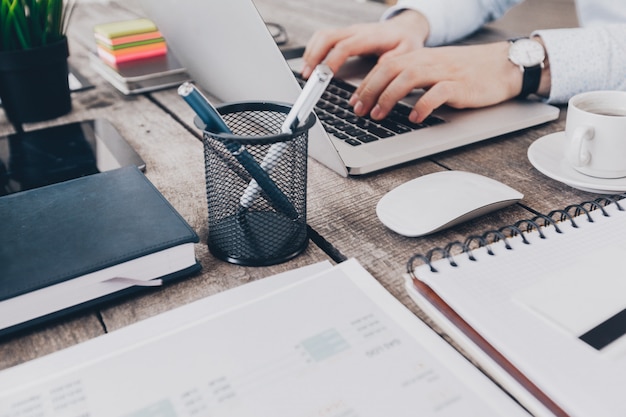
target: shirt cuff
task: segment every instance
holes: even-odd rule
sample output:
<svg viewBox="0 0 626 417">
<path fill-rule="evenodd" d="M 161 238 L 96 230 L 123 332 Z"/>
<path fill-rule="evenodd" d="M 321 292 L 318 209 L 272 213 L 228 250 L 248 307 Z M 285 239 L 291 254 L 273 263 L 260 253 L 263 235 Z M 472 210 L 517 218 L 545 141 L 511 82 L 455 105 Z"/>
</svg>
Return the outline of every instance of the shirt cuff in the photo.
<svg viewBox="0 0 626 417">
<path fill-rule="evenodd" d="M 555 29 L 533 31 L 532 35 L 541 37 L 544 44 L 549 61 L 551 78 L 551 89 L 547 101 L 551 103 L 567 103 L 570 97 L 581 92 L 596 90 L 617 89 L 626 89 L 626 42 L 623 38 L 626 25 L 608 25 L 599 27 Z"/>
</svg>

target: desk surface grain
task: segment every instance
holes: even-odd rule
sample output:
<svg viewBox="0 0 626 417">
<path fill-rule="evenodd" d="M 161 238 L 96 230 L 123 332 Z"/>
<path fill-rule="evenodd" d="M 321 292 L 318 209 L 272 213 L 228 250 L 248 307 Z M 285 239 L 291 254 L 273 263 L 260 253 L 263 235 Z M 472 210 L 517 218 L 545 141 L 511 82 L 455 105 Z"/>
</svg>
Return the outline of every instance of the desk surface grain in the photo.
<svg viewBox="0 0 626 417">
<path fill-rule="evenodd" d="M 30 129 L 78 120 L 101 117 L 109 119 L 147 162 L 147 176 L 201 236 L 195 254 L 204 267 L 200 273 L 176 284 L 127 299 L 28 331 L 0 341 L 0 369 L 7 368 L 122 327 L 142 319 L 241 284 L 286 270 L 324 260 L 355 257 L 395 296 L 421 317 L 428 320 L 413 304 L 405 293 L 401 276 L 408 258 L 415 253 L 532 216 L 530 209 L 544 212 L 598 196 L 573 189 L 543 176 L 530 165 L 526 156 L 527 147 L 540 136 L 564 129 L 564 109 L 557 121 L 430 157 L 360 178 L 343 178 L 311 159 L 309 166 L 308 203 L 308 224 L 329 246 L 311 243 L 305 253 L 290 262 L 270 267 L 256 268 L 236 266 L 215 259 L 208 251 L 205 243 L 207 235 L 203 153 L 200 135 L 191 123 L 193 115 L 173 89 L 129 97 L 123 96 L 98 76 L 88 64 L 88 52 L 95 47 L 91 31 L 94 24 L 130 18 L 142 15 L 134 0 L 102 3 L 80 3 L 70 26 L 70 61 L 96 88 L 73 94 L 73 111 L 60 119 L 24 127 Z M 379 199 L 392 188 L 418 176 L 446 169 L 465 170 L 489 176 L 520 190 L 525 196 L 522 203 L 428 237 L 410 239 L 395 234 L 384 227 L 376 218 L 375 207 Z M 385 6 L 377 3 L 346 0 L 255 0 L 256 5 L 265 20 L 282 24 L 287 29 L 290 47 L 302 46 L 316 29 L 378 19 Z M 574 26 L 576 21 L 572 0 L 529 0 L 486 29 L 494 36 L 505 40 L 507 34 L 524 34 L 535 28 Z M 12 130 L 0 111 L 0 135 Z"/>
</svg>

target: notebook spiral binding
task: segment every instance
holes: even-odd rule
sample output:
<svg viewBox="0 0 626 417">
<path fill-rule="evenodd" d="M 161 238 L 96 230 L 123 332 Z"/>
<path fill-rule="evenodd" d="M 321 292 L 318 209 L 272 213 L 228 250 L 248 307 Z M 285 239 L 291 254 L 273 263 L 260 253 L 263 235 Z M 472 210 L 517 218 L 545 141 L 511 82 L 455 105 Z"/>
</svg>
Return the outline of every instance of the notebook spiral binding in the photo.
<svg viewBox="0 0 626 417">
<path fill-rule="evenodd" d="M 510 250 L 514 249 L 506 239 L 519 236 L 524 244 L 530 244 L 525 235 L 533 230 L 537 231 L 541 239 L 547 239 L 542 229 L 551 225 L 557 233 L 564 233 L 559 227 L 559 222 L 569 221 L 574 228 L 578 228 L 576 221 L 583 214 L 589 223 L 595 222 L 590 212 L 600 210 L 603 216 L 610 216 L 604 208 L 610 204 L 615 204 L 619 211 L 625 210 L 618 202 L 626 197 L 626 193 L 620 195 L 609 197 L 601 197 L 593 200 L 567 206 L 563 209 L 554 210 L 547 214 L 539 214 L 530 219 L 521 220 L 511 225 L 507 225 L 497 229 L 489 230 L 481 235 L 471 235 L 463 241 L 453 241 L 442 248 L 436 247 L 430 250 L 425 254 L 415 254 L 408 261 L 406 266 L 408 274 L 415 280 L 414 265 L 418 260 L 429 266 L 431 272 L 439 272 L 433 265 L 433 257 L 438 256 L 447 259 L 450 265 L 454 267 L 458 266 L 453 256 L 464 254 L 472 261 L 477 261 L 471 251 L 484 247 L 489 255 L 495 255 L 489 245 L 502 240 L 506 249 Z"/>
</svg>

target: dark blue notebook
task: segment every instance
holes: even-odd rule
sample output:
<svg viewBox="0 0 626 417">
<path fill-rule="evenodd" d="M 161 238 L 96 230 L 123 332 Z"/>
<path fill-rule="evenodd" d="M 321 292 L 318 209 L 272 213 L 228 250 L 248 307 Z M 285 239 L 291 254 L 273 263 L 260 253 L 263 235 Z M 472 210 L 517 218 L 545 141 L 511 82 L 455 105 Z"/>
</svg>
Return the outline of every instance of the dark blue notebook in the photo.
<svg viewBox="0 0 626 417">
<path fill-rule="evenodd" d="M 2 241 L 0 248 L 0 334 L 5 333 L 141 289 L 161 284 L 187 275 L 200 269 L 194 253 L 194 243 L 198 242 L 197 234 L 136 166 L 129 166 L 6 196 L 0 198 L 0 234 Z"/>
</svg>

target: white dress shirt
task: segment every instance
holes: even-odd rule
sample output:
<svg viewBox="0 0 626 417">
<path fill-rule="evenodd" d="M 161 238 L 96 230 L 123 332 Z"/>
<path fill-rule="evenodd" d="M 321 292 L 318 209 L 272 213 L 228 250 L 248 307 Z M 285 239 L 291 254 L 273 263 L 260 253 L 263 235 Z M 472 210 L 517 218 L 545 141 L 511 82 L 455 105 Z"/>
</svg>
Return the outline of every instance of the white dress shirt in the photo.
<svg viewBox="0 0 626 417">
<path fill-rule="evenodd" d="M 626 90 L 626 0 L 576 0 L 577 16 L 581 26 L 577 28 L 537 30 L 531 34 L 542 37 L 549 58 L 551 71 L 551 91 L 547 101 L 554 103 L 564 103 L 573 95 L 583 91 L 598 90 Z M 524 0 L 399 0 L 397 5 L 392 7 L 382 17 L 387 18 L 406 8 L 420 11 L 429 21 L 431 30 L 425 46 L 438 46 L 454 42 L 474 32 L 486 23 L 498 19 L 509 9 Z"/>
</svg>

